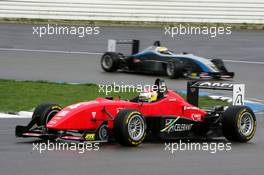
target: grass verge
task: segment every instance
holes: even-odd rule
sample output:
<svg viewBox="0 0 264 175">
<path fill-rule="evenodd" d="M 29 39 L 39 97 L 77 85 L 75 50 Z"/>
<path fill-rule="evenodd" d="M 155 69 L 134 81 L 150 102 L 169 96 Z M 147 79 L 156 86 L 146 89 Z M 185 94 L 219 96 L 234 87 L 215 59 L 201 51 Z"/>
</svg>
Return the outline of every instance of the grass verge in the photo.
<svg viewBox="0 0 264 175">
<path fill-rule="evenodd" d="M 109 21 L 81 20 L 65 20 L 59 19 L 61 20 L 51 19 L 40 19 L 20 18 L 0 18 L 0 23 L 19 24 L 50 24 L 71 25 L 85 25 L 102 26 L 123 27 L 153 27 L 158 28 L 156 27 L 173 26 L 177 26 L 181 24 L 185 27 L 188 23 L 189 24 L 194 27 L 213 26 L 219 27 L 220 26 L 231 26 L 233 30 L 234 29 L 249 30 L 264 30 L 264 24 L 260 24 L 240 23 L 207 23 L 177 22 L 155 22 L 133 21 Z"/>
<path fill-rule="evenodd" d="M 45 102 L 51 102 L 59 104 L 62 106 L 66 106 L 78 102 L 92 100 L 98 97 L 105 97 L 106 95 L 102 92 L 99 93 L 99 89 L 98 85 L 94 84 L 76 84 L 56 83 L 41 81 L 24 81 L 4 80 L 0 80 L 0 112 L 17 112 L 23 110 L 31 110 L 39 104 Z M 227 105 L 227 103 L 219 100 L 214 100 L 208 97 L 200 97 L 200 107 L 208 107 L 214 105 Z M 137 95 L 131 92 L 129 93 L 111 93 L 106 96 L 119 96 L 123 99 L 129 99 Z"/>
</svg>

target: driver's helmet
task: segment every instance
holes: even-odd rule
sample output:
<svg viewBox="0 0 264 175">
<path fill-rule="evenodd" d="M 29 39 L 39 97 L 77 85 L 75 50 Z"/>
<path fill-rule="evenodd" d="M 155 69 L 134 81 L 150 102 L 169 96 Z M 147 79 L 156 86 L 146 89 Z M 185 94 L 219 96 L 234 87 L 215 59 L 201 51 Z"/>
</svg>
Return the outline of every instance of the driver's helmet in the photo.
<svg viewBox="0 0 264 175">
<path fill-rule="evenodd" d="M 167 49 L 169 48 L 163 47 L 158 47 L 157 50 L 159 53 L 164 54 L 170 54 L 169 50 Z"/>
<path fill-rule="evenodd" d="M 153 102 L 157 100 L 158 94 L 156 91 L 144 90 L 144 92 L 141 92 L 139 95 L 139 101 L 146 102 Z"/>
</svg>

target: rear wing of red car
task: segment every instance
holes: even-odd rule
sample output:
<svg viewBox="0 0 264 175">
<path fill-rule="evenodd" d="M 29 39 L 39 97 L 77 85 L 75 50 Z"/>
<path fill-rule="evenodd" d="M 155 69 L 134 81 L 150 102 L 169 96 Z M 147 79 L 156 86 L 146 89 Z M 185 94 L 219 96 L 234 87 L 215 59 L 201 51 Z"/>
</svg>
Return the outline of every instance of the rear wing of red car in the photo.
<svg viewBox="0 0 264 175">
<path fill-rule="evenodd" d="M 244 99 L 245 89 L 245 85 L 243 84 L 234 84 L 222 82 L 206 82 L 202 81 L 200 82 L 194 81 L 190 81 L 192 82 L 187 82 L 187 99 L 188 103 L 193 104 L 191 105 L 198 106 L 199 104 L 199 91 L 200 89 L 215 90 L 220 90 L 231 91 L 232 93 L 232 105 L 244 105 Z"/>
</svg>

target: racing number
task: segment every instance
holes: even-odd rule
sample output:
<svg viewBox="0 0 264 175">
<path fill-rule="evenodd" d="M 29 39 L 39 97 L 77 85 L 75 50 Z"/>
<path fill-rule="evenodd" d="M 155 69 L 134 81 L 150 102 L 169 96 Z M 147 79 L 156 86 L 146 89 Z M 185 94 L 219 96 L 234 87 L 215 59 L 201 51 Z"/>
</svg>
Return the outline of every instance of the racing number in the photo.
<svg viewBox="0 0 264 175">
<path fill-rule="evenodd" d="M 234 84 L 233 89 L 233 105 L 237 106 L 238 105 L 244 105 L 244 99 L 245 85 L 243 84 Z"/>
</svg>

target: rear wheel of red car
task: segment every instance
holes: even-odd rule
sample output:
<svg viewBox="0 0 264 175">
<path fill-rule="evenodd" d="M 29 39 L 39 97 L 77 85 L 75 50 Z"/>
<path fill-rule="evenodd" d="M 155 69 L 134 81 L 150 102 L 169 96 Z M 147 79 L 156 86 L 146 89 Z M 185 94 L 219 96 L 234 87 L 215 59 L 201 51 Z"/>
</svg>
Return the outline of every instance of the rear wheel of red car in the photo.
<svg viewBox="0 0 264 175">
<path fill-rule="evenodd" d="M 255 134 L 256 130 L 256 118 L 253 112 L 249 107 L 243 106 L 231 106 L 224 112 L 223 117 L 222 126 L 223 130 L 223 134 L 228 140 L 238 142 L 246 142 L 252 139 Z"/>
<path fill-rule="evenodd" d="M 104 71 L 109 72 L 114 72 L 118 69 L 120 60 L 120 58 L 118 54 L 113 52 L 107 52 L 102 56 L 101 61 L 101 66 Z"/>
<path fill-rule="evenodd" d="M 117 142 L 125 146 L 137 146 L 142 143 L 146 135 L 146 123 L 144 118 L 139 111 L 131 109 L 121 110 L 117 115 L 117 116 L 114 121 L 114 134 Z"/>
</svg>

